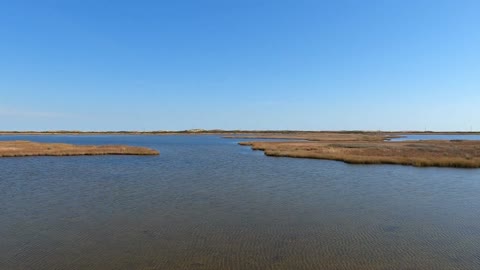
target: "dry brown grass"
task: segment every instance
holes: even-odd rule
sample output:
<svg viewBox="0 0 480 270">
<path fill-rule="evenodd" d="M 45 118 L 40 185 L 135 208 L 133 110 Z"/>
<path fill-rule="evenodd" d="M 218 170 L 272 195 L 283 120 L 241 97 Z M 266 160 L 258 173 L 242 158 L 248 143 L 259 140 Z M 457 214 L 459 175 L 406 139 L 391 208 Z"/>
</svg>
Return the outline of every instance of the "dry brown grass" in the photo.
<svg viewBox="0 0 480 270">
<path fill-rule="evenodd" d="M 41 143 L 26 141 L 4 141 L 0 143 L 0 157 L 13 157 L 36 156 L 68 156 L 91 155 L 157 155 L 160 153 L 155 150 L 143 147 L 139 147 L 120 145 L 102 145 L 98 146 L 94 145 L 75 145 L 59 143 Z"/>
<path fill-rule="evenodd" d="M 251 146 L 255 150 L 263 150 L 267 156 L 276 156 L 320 159 L 335 160 L 353 164 L 396 164 L 423 167 L 431 166 L 440 167 L 480 168 L 480 141 L 419 141 L 389 142 L 370 140 L 372 141 L 343 141 L 345 140 L 331 141 L 321 141 L 285 142 L 242 142 L 238 144 Z"/>
</svg>

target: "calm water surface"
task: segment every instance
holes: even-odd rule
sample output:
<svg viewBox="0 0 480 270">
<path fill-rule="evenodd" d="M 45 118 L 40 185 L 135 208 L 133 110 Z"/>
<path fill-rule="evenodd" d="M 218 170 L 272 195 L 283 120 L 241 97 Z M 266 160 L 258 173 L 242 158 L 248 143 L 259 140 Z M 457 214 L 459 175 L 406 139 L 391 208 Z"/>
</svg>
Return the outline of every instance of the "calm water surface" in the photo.
<svg viewBox="0 0 480 270">
<path fill-rule="evenodd" d="M 19 269 L 182 269 L 480 269 L 480 169 L 423 168 L 383 165 L 348 165 L 340 162 L 316 160 L 266 157 L 261 153 L 236 145 L 238 141 L 207 136 L 2 136 L 0 140 L 22 139 L 86 144 L 117 143 L 152 147 L 161 151 L 161 156 L 111 156 L 0 158 L 0 269 L 12 270 Z"/>
<path fill-rule="evenodd" d="M 410 134 L 400 138 L 394 138 L 390 140 L 393 141 L 398 141 L 419 140 L 480 140 L 480 135 L 465 135 L 459 134 L 455 135 L 449 134 L 432 134 L 428 135 L 420 134 Z"/>
</svg>

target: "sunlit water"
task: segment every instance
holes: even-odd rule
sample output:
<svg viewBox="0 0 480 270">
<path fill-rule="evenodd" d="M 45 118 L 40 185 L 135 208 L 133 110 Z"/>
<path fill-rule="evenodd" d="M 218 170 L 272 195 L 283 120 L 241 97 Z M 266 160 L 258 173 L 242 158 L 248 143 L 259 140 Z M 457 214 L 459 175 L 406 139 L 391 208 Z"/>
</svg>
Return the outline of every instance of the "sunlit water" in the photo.
<svg viewBox="0 0 480 270">
<path fill-rule="evenodd" d="M 420 134 L 410 134 L 398 138 L 394 138 L 390 140 L 393 141 L 398 141 L 419 140 L 479 140 L 480 142 L 480 135 L 475 135 L 453 134 L 426 134 L 428 135 Z"/>
<path fill-rule="evenodd" d="M 161 156 L 109 156 L 0 158 L 0 270 L 32 269 L 276 269 L 480 269 L 480 169 L 419 168 L 387 165 L 350 165 L 333 161 L 269 157 L 236 144 L 238 141 L 209 136 L 26 136 L 4 137 L 0 140 L 22 139 L 87 144 L 118 143 L 151 147 L 161 151 Z"/>
</svg>

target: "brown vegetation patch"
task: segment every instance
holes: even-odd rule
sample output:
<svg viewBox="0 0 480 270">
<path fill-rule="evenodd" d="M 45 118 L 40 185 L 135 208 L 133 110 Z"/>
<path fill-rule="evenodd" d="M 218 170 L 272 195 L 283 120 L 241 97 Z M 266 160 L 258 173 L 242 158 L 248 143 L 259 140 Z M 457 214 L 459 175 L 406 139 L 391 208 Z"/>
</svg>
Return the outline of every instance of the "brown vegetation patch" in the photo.
<svg viewBox="0 0 480 270">
<path fill-rule="evenodd" d="M 157 155 L 160 153 L 155 150 L 143 147 L 138 147 L 122 145 L 102 145 L 98 146 L 94 145 L 75 145 L 59 143 L 41 143 L 26 141 L 4 141 L 0 143 L 0 157 L 11 157 L 34 156 L 67 156 L 90 155 Z"/>
<path fill-rule="evenodd" d="M 241 142 L 240 145 L 246 145 L 250 146 L 255 150 L 263 150 L 267 156 L 277 156 L 320 159 L 335 160 L 353 164 L 396 164 L 423 167 L 431 166 L 440 167 L 480 168 L 480 141 L 419 141 L 411 142 L 357 141 L 348 142 L 344 141 L 330 142 L 332 141 L 316 141 L 290 142 Z"/>
</svg>

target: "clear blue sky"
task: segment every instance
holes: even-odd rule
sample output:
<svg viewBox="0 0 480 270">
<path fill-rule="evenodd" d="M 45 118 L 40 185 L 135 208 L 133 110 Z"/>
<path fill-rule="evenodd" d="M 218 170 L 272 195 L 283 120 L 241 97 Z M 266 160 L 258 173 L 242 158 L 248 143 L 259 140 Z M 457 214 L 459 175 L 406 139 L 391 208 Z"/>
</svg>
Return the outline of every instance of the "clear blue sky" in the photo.
<svg viewBox="0 0 480 270">
<path fill-rule="evenodd" d="M 129 1 L 73 0 L 43 1 L 0 0 L 0 130 L 177 130 L 195 128 L 252 129 L 363 130 L 459 130 L 480 129 L 480 1 L 457 0 L 313 1 L 251 0 Z"/>
</svg>

